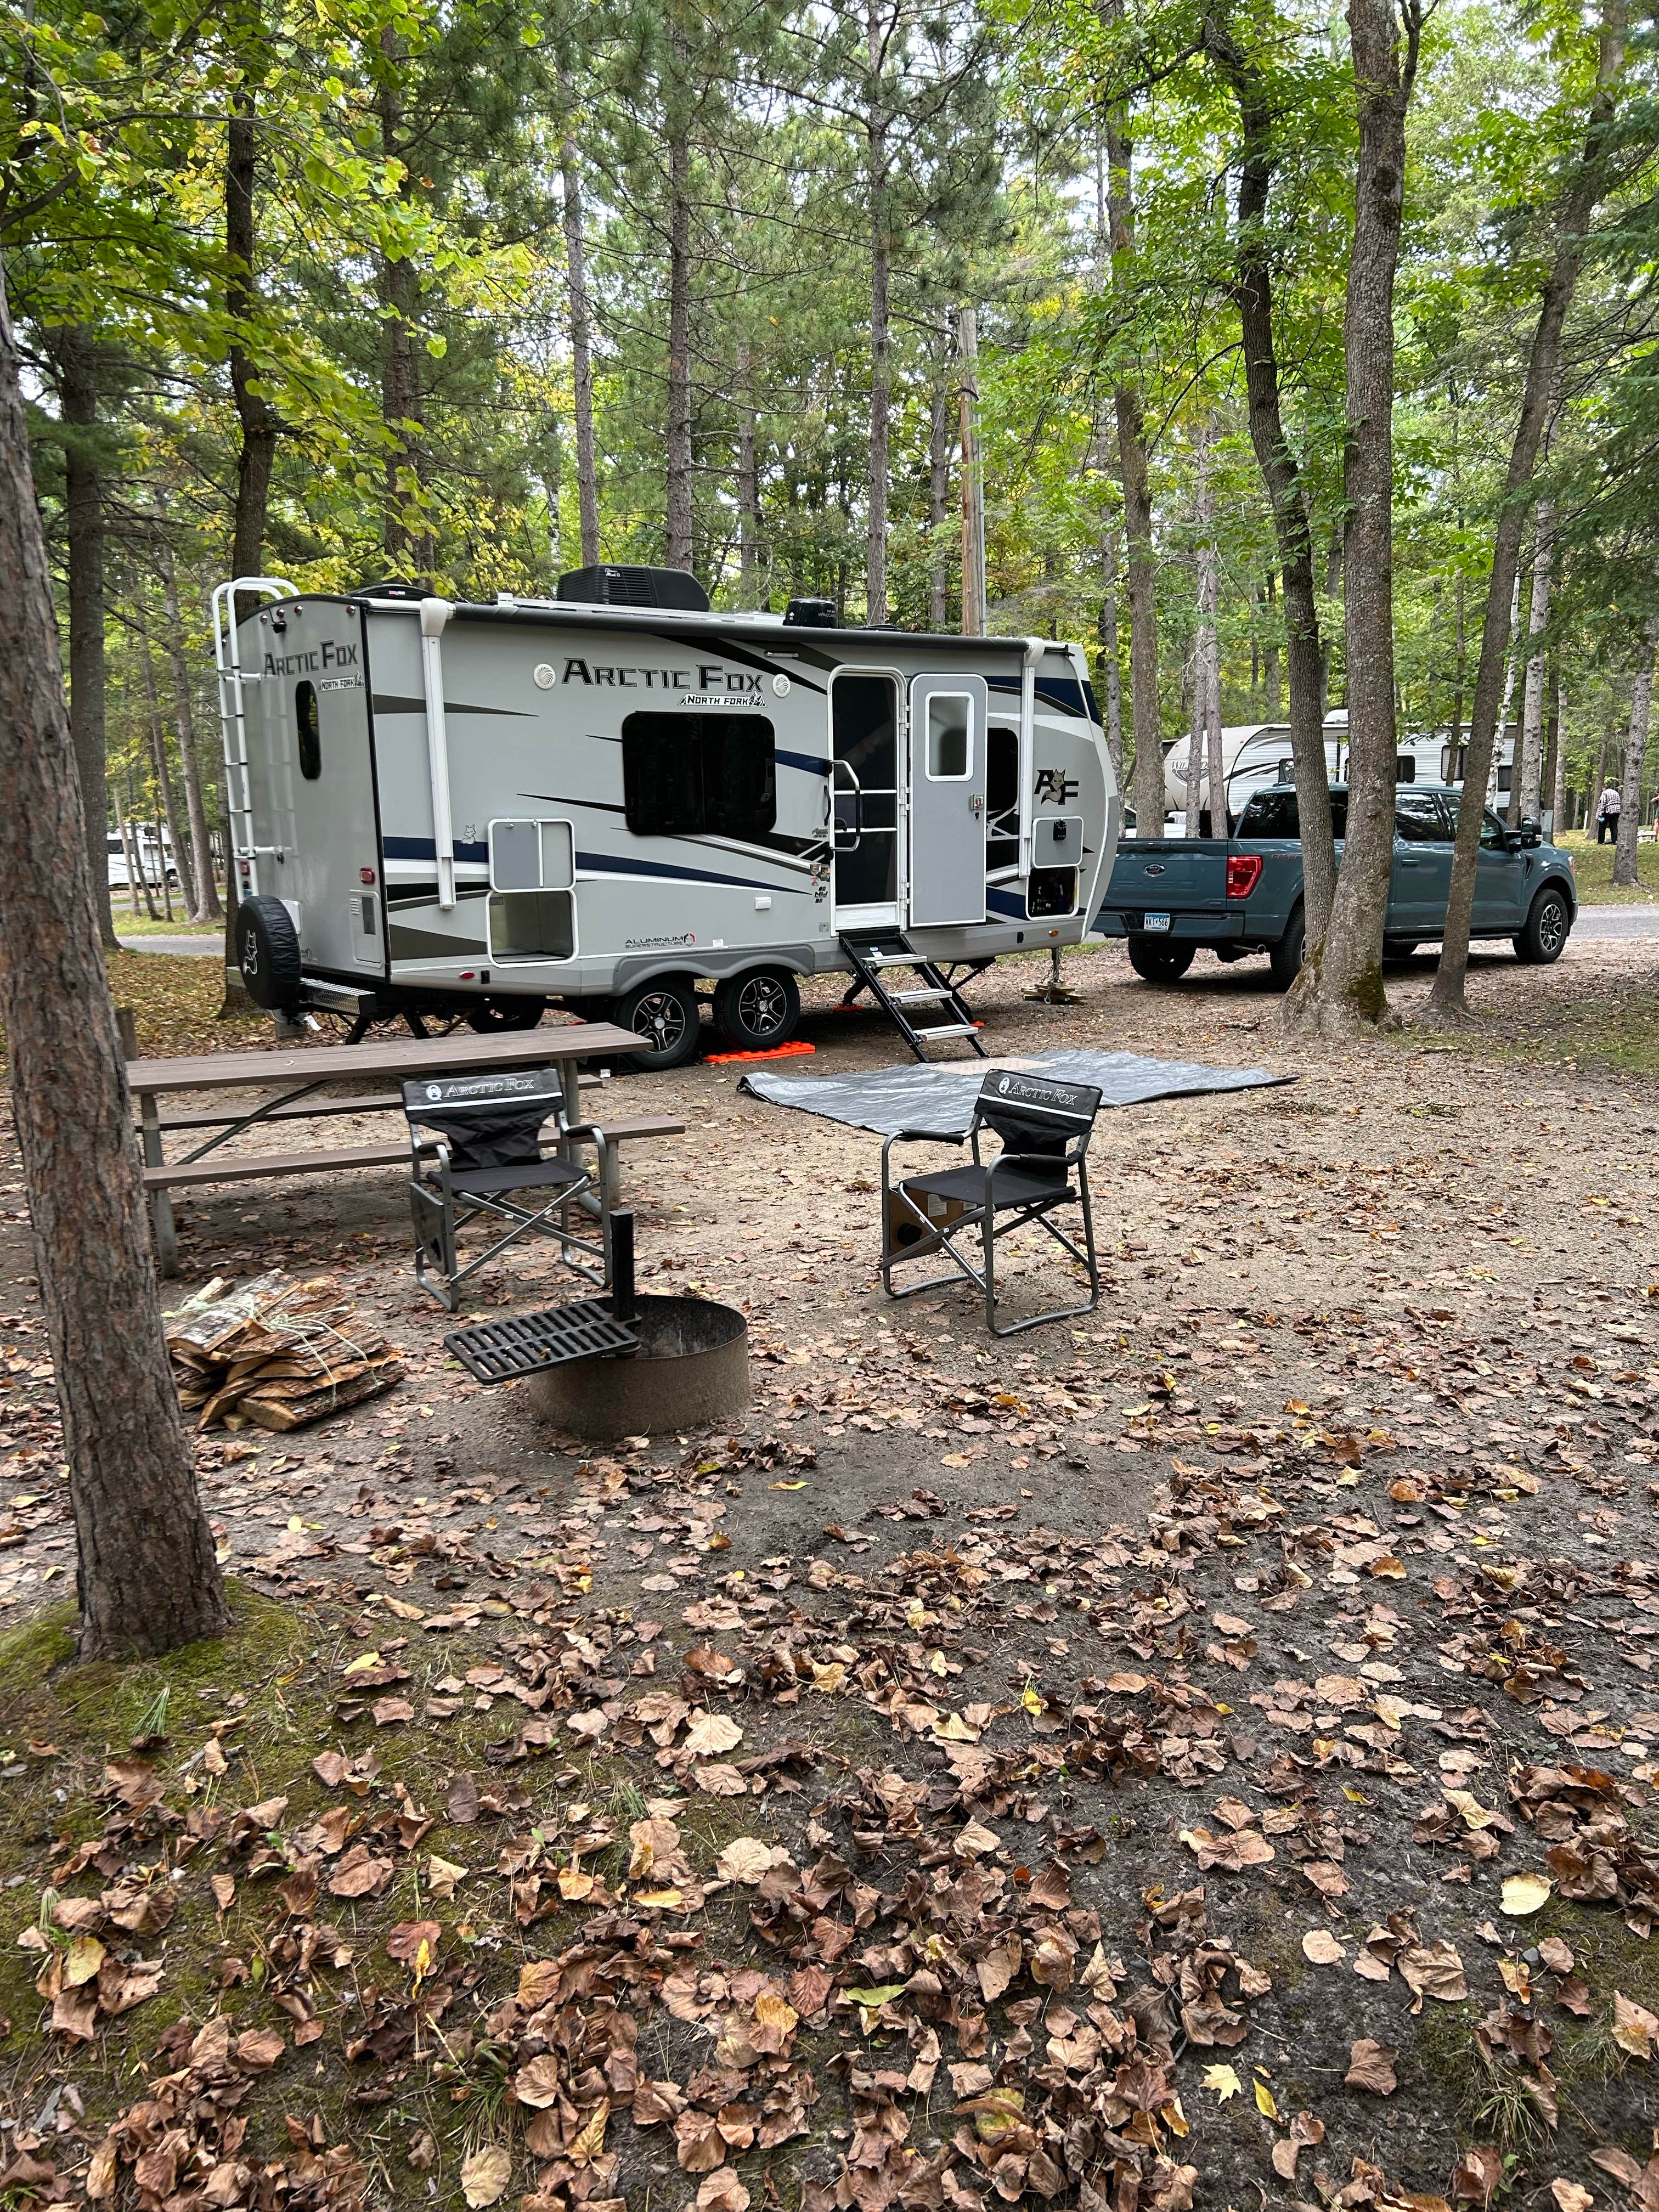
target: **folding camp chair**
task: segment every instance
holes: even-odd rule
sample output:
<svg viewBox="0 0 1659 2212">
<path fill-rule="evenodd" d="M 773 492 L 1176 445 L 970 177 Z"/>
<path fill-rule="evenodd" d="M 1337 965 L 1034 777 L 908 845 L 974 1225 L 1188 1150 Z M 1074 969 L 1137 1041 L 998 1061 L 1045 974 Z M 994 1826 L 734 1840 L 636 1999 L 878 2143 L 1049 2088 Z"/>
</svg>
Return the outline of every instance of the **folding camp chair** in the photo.
<svg viewBox="0 0 1659 2212">
<path fill-rule="evenodd" d="M 453 1311 L 460 1284 L 523 1237 L 543 1236 L 557 1243 L 563 1264 L 604 1287 L 610 1280 L 610 1187 L 605 1138 L 599 1127 L 585 1124 L 582 1140 L 596 1147 L 592 1168 L 573 1156 L 562 1115 L 563 1094 L 557 1069 L 550 1067 L 419 1079 L 404 1083 L 402 1095 L 411 1140 L 410 1203 L 417 1281 Z M 507 1222 L 507 1231 L 463 1265 L 458 1261 L 457 1231 L 483 1214 Z M 544 1158 L 539 1139 L 545 1123 L 557 1118 L 560 1152 Z M 580 1232 L 572 1217 L 576 1210 L 599 1212 L 598 1235 Z M 550 1193 L 538 1207 L 511 1194 Z"/>
<path fill-rule="evenodd" d="M 883 1237 L 881 1269 L 884 1289 L 894 1298 L 906 1297 L 967 1278 L 981 1287 L 988 1328 L 1000 1336 L 1095 1310 L 1101 1294 L 1085 1158 L 1101 1096 L 1099 1089 L 1002 1071 L 986 1077 L 965 1140 L 918 1130 L 898 1131 L 884 1143 L 882 1159 Z M 1088 1271 L 1091 1295 L 1086 1304 L 1058 1308 L 1000 1328 L 996 1319 L 995 1246 L 1028 1222 L 1038 1224 Z M 971 1145 L 972 1164 L 893 1182 L 890 1156 L 896 1142 L 963 1143 Z M 954 1268 L 896 1288 L 894 1265 L 943 1251 Z M 1074 1203 L 1081 1207 L 1082 1247 L 1052 1218 L 1056 1209 Z M 990 1161 L 981 1157 L 981 1133 L 988 1129 L 1002 1141 L 1002 1152 Z M 976 1266 L 958 1241 L 978 1232 L 981 1263 Z"/>
</svg>

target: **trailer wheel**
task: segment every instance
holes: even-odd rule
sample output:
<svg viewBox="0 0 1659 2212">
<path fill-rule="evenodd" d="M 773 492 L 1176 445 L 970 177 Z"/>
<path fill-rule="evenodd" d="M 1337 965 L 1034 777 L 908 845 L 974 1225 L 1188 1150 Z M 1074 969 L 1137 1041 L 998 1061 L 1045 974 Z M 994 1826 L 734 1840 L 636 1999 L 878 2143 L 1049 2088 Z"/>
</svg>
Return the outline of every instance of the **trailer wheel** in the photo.
<svg viewBox="0 0 1659 2212">
<path fill-rule="evenodd" d="M 1162 983 L 1176 982 L 1188 972 L 1195 956 L 1196 947 L 1190 944 L 1170 943 L 1162 939 L 1154 939 L 1141 933 L 1131 933 L 1127 940 L 1129 960 L 1136 973 L 1146 981 Z"/>
<path fill-rule="evenodd" d="M 618 997 L 615 1018 L 620 1027 L 652 1039 L 649 1048 L 624 1056 L 618 1064 L 635 1072 L 660 1072 L 681 1066 L 696 1057 L 700 1046 L 700 1015 L 690 978 L 678 976 L 659 977 Z"/>
<path fill-rule="evenodd" d="M 276 897 L 259 896 L 238 902 L 235 938 L 239 966 L 244 984 L 256 1004 L 269 1011 L 289 1013 L 297 1010 L 301 1000 L 302 963 L 298 932 L 287 907 Z"/>
<path fill-rule="evenodd" d="M 757 968 L 717 983 L 714 995 L 714 1019 L 726 1043 L 734 1051 L 769 1050 L 789 1041 L 794 1033 L 801 1008 L 798 981 L 791 970 L 777 968 Z"/>
<path fill-rule="evenodd" d="M 548 1002 L 543 995 L 492 996 L 468 1008 L 465 1018 L 469 1029 L 482 1035 L 528 1030 L 540 1025 Z"/>
</svg>

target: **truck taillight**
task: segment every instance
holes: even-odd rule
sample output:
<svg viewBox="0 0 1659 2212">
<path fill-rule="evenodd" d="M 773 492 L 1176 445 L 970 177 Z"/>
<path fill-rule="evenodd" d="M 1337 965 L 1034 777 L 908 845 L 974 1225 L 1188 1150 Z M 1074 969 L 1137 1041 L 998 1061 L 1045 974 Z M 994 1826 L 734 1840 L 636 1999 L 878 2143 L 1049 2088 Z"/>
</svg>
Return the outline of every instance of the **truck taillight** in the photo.
<svg viewBox="0 0 1659 2212">
<path fill-rule="evenodd" d="M 1225 897 L 1230 900 L 1246 898 L 1254 890 L 1261 877 L 1263 863 L 1261 854 L 1240 854 L 1229 855 L 1225 867 Z"/>
</svg>

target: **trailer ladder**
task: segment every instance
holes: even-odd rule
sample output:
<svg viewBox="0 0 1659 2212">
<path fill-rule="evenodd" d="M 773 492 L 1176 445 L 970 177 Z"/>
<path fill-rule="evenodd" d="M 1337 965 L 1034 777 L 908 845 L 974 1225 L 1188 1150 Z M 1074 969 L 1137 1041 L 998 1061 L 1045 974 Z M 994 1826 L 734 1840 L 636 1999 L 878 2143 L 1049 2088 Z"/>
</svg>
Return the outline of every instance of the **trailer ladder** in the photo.
<svg viewBox="0 0 1659 2212">
<path fill-rule="evenodd" d="M 912 949 L 902 931 L 891 930 L 842 933 L 839 939 L 855 979 L 842 1003 L 850 1005 L 865 989 L 891 1020 L 918 1060 L 927 1061 L 931 1045 L 957 1038 L 966 1039 L 977 1057 L 988 1057 L 975 1022 L 956 983 L 936 963 Z M 890 989 L 884 980 L 888 970 L 909 969 L 919 980 L 914 987 Z M 929 1024 L 913 1021 L 909 1009 L 935 1007 L 944 1018 Z M 969 963 L 963 981 L 992 964 L 986 959 Z"/>
</svg>

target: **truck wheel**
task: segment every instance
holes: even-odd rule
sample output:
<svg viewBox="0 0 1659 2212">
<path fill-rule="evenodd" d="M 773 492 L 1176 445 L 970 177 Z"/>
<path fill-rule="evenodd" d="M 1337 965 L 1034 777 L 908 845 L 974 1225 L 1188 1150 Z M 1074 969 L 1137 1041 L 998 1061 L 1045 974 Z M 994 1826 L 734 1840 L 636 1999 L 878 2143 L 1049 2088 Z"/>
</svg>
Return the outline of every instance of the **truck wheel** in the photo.
<svg viewBox="0 0 1659 2212">
<path fill-rule="evenodd" d="M 1128 957 L 1136 973 L 1149 982 L 1174 983 L 1185 975 L 1192 965 L 1197 947 L 1189 944 L 1173 944 L 1135 933 L 1127 938 Z"/>
<path fill-rule="evenodd" d="M 647 1049 L 623 1056 L 618 1065 L 635 1072 L 660 1072 L 681 1066 L 696 1058 L 700 1047 L 700 1015 L 690 978 L 670 976 L 658 978 L 618 997 L 615 1018 L 619 1026 L 653 1040 Z"/>
<path fill-rule="evenodd" d="M 728 1048 L 737 1052 L 769 1050 L 789 1041 L 793 1035 L 800 1011 L 799 988 L 795 975 L 785 969 L 759 968 L 718 982 L 714 994 L 714 1019 Z"/>
<path fill-rule="evenodd" d="M 1558 959 L 1565 945 L 1571 926 L 1571 914 L 1565 894 L 1557 886 L 1547 885 L 1534 899 L 1523 929 L 1511 939 L 1518 960 L 1524 964 L 1551 964 Z"/>
<path fill-rule="evenodd" d="M 266 895 L 238 902 L 235 938 L 239 966 L 245 986 L 257 1005 L 270 1011 L 290 1013 L 300 1005 L 302 967 L 299 937 L 292 917 L 283 902 Z"/>
<path fill-rule="evenodd" d="M 1293 915 L 1283 938 L 1270 950 L 1269 957 L 1273 982 L 1281 990 L 1288 990 L 1297 977 L 1304 963 L 1305 946 L 1305 925 L 1304 913 L 1298 909 Z"/>
<path fill-rule="evenodd" d="M 483 1035 L 529 1030 L 539 1025 L 546 1009 L 547 1000 L 543 995 L 493 995 L 469 1007 L 465 1017 L 468 1027 L 475 1032 Z"/>
</svg>

